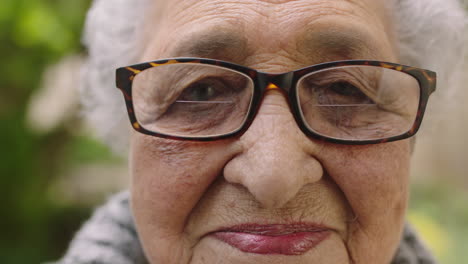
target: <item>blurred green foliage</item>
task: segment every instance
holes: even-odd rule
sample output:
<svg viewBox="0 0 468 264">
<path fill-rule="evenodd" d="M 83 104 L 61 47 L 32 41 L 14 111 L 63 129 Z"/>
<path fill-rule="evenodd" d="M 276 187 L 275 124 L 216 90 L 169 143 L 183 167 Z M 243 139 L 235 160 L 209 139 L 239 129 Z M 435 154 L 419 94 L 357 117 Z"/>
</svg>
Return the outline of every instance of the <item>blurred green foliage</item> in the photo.
<svg viewBox="0 0 468 264">
<path fill-rule="evenodd" d="M 433 251 L 438 259 L 444 264 L 455 264 L 464 263 L 468 258 L 468 253 L 467 249 L 468 241 L 468 193 L 465 186 L 455 184 L 450 178 L 449 173 L 431 181 L 423 182 L 419 182 L 413 185 L 410 204 L 409 219 L 419 232 L 422 237 Z"/>
<path fill-rule="evenodd" d="M 85 163 L 115 161 L 107 149 L 89 137 L 73 133 L 73 123 L 60 126 L 49 132 L 40 134 L 31 130 L 26 124 L 25 119 L 26 111 L 31 94 L 38 88 L 44 69 L 68 54 L 83 52 L 80 42 L 80 35 L 85 13 L 91 0 L 1 0 L 0 9 L 0 89 L 0 183 L 1 199 L 4 209 L 0 218 L 1 233 L 0 238 L 0 264 L 38 263 L 59 258 L 66 248 L 71 237 L 81 222 L 89 216 L 90 208 L 82 205 L 74 205 L 59 202 L 60 197 L 51 197 L 47 193 L 49 187 L 57 176 L 68 168 Z M 436 252 L 442 263 L 455 264 L 468 258 L 466 249 L 468 233 L 468 194 L 461 188 L 445 180 L 450 178 L 445 176 L 440 181 L 414 184 L 409 217 Z"/>
<path fill-rule="evenodd" d="M 66 151 L 66 145 L 73 136 L 64 127 L 60 127 L 46 134 L 39 134 L 30 130 L 25 123 L 25 116 L 28 102 L 31 95 L 38 87 L 44 69 L 66 55 L 81 51 L 80 34 L 86 10 L 90 5 L 90 0 L 2 0 L 0 7 L 0 78 L 1 82 L 0 107 L 0 183 L 2 204 L 5 208 L 0 219 L 2 230 L 0 237 L 0 263 L 10 264 L 37 263 L 55 258 L 62 254 L 71 231 L 68 223 L 82 219 L 89 209 L 85 208 L 59 208 L 45 193 L 49 185 L 61 168 L 61 157 Z M 62 233 L 67 233 L 67 237 L 61 238 Z"/>
</svg>

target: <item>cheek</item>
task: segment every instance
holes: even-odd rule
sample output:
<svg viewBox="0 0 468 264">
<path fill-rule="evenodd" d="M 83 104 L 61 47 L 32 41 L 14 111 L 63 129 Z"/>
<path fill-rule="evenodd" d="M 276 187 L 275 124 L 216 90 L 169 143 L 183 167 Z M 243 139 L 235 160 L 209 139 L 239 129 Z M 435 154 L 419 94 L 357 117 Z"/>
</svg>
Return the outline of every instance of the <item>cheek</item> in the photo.
<svg viewBox="0 0 468 264">
<path fill-rule="evenodd" d="M 130 160 L 132 179 L 132 204 L 135 217 L 139 228 L 148 229 L 144 233 L 173 236 L 180 234 L 184 231 L 185 221 L 208 187 L 218 175 L 224 163 L 216 154 L 219 148 L 215 145 L 165 140 L 138 135 L 134 135 L 132 143 L 132 154 Z"/>
<path fill-rule="evenodd" d="M 343 192 L 355 216 L 354 220 L 349 223 L 348 246 L 357 263 L 372 263 L 372 258 L 379 259 L 386 259 L 390 258 L 399 242 L 404 220 L 408 196 L 408 184 L 410 153 L 410 142 L 408 140 L 397 142 L 377 145 L 352 147 L 345 151 L 341 148 L 339 153 L 337 148 L 335 155 L 334 164 L 329 164 L 328 172 Z M 370 252 L 378 254 L 373 256 Z"/>
<path fill-rule="evenodd" d="M 393 216 L 392 220 L 396 221 L 403 216 L 406 204 L 408 184 L 410 153 L 410 146 L 409 141 L 384 144 L 369 147 L 363 150 L 358 148 L 347 155 L 348 157 L 342 166 L 338 166 L 342 171 L 336 174 L 341 176 L 336 180 L 344 192 L 352 206 L 354 211 L 362 222 L 366 222 L 384 215 Z"/>
</svg>

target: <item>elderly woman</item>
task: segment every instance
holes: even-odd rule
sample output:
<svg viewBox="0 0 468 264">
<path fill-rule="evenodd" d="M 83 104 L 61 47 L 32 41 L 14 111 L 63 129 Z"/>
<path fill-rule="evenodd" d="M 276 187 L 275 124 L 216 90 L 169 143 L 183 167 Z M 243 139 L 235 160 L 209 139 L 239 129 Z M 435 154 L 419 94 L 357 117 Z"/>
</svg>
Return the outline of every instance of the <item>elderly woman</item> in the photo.
<svg viewBox="0 0 468 264">
<path fill-rule="evenodd" d="M 436 70 L 438 74 L 438 93 L 445 93 L 452 87 L 462 59 L 465 16 L 461 4 L 453 0 L 294 0 L 160 0 L 156 1 L 100 0 L 95 2 L 88 16 L 85 41 L 91 53 L 86 71 L 85 101 L 90 110 L 90 116 L 101 133 L 114 148 L 121 151 L 128 139 L 130 171 L 132 181 L 130 194 L 122 193 L 96 212 L 74 239 L 68 252 L 60 263 L 165 263 L 299 263 L 344 264 L 435 263 L 415 234 L 405 223 L 408 194 L 410 159 L 416 133 L 422 121 L 429 97 L 436 89 Z"/>
</svg>

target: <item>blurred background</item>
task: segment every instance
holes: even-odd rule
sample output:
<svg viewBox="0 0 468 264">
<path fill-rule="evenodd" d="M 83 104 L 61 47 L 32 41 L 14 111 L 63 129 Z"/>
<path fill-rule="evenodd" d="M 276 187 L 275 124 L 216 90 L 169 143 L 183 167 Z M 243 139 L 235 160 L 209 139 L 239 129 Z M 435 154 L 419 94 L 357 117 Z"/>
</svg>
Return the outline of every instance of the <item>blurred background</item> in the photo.
<svg viewBox="0 0 468 264">
<path fill-rule="evenodd" d="M 58 259 L 64 252 L 73 234 L 90 214 L 95 206 L 104 202 L 110 195 L 127 186 L 126 161 L 114 155 L 93 137 L 91 130 L 82 119 L 78 99 L 79 69 L 86 52 L 80 44 L 80 34 L 86 10 L 91 0 L 2 0 L 0 7 L 0 176 L 0 202 L 4 206 L 0 219 L 0 263 L 5 264 L 39 263 Z M 443 117 L 428 119 L 417 139 L 412 176 L 412 195 L 410 205 L 409 218 L 436 254 L 442 264 L 458 264 L 467 259 L 468 231 L 468 139 L 468 104 L 464 103 L 468 97 L 468 89 L 464 89 L 463 94 L 457 95 L 460 102 L 436 114 Z"/>
</svg>

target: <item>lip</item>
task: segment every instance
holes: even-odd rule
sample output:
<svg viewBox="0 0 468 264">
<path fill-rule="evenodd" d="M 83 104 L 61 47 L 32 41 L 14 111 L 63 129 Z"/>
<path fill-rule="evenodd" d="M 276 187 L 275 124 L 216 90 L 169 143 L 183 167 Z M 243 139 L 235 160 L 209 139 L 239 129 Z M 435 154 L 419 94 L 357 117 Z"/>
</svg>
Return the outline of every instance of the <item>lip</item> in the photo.
<svg viewBox="0 0 468 264">
<path fill-rule="evenodd" d="M 231 227 L 217 231 L 212 233 L 211 236 L 230 245 L 244 252 L 265 255 L 301 255 L 305 253 L 318 245 L 330 236 L 331 230 L 322 226 L 298 223 L 299 224 L 275 224 L 269 225 L 247 224 Z"/>
</svg>

